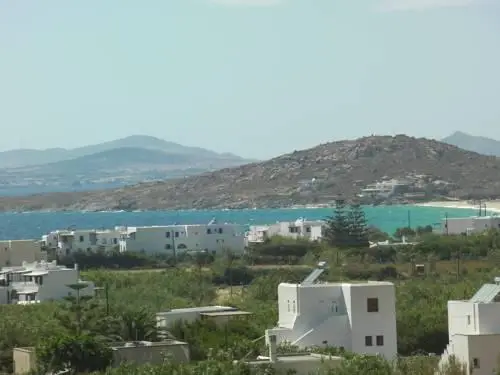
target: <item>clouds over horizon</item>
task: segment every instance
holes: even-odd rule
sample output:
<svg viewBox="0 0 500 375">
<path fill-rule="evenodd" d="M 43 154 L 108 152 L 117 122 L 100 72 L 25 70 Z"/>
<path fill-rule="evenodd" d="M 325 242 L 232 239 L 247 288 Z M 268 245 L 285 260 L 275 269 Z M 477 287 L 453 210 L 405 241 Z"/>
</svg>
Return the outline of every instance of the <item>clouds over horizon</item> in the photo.
<svg viewBox="0 0 500 375">
<path fill-rule="evenodd" d="M 379 10 L 387 12 L 398 11 L 423 11 L 441 8 L 451 8 L 462 7 L 479 6 L 492 3 L 492 0 L 382 0 L 379 6 Z"/>
</svg>

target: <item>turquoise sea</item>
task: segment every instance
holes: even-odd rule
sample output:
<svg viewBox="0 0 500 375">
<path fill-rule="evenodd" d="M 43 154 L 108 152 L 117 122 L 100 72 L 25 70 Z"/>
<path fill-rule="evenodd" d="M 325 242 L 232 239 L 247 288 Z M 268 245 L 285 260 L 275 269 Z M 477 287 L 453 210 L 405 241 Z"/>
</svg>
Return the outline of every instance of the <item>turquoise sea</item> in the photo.
<svg viewBox="0 0 500 375">
<path fill-rule="evenodd" d="M 200 224 L 207 223 L 214 218 L 220 222 L 228 222 L 246 225 L 269 224 L 279 221 L 292 221 L 301 217 L 312 220 L 322 219 L 333 214 L 333 210 L 328 208 L 306 209 L 271 209 L 249 210 L 192 210 L 170 211 L 118 212 L 41 212 L 19 213 L 0 213 L 0 240 L 7 240 L 37 238 L 52 230 L 69 228 L 88 229 L 111 228 L 118 226 L 139 226 L 181 224 Z M 369 206 L 364 208 L 368 223 L 392 234 L 396 228 L 407 226 L 409 220 L 411 227 L 430 225 L 438 226 L 447 213 L 449 218 L 456 217 L 466 217 L 476 214 L 476 210 L 425 207 L 401 206 L 381 206 L 373 207 Z"/>
</svg>

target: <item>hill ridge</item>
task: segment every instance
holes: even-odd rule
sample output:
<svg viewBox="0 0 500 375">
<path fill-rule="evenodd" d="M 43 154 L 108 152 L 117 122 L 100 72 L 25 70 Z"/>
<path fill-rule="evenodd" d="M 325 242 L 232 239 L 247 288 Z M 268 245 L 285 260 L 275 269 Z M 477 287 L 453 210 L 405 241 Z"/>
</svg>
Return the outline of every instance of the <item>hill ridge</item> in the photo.
<svg viewBox="0 0 500 375">
<path fill-rule="evenodd" d="M 481 155 L 435 140 L 398 135 L 364 137 L 353 140 L 330 142 L 305 150 L 296 151 L 268 160 L 210 172 L 195 176 L 160 182 L 144 183 L 116 190 L 80 193 L 54 194 L 14 199 L 0 199 L 0 210 L 64 209 L 77 210 L 195 209 L 218 208 L 287 207 L 297 204 L 316 204 L 330 202 L 340 195 L 352 199 L 367 185 L 381 180 L 393 178 L 418 178 L 422 180 L 420 189 L 424 192 L 426 199 L 438 196 L 451 196 L 463 199 L 500 196 L 500 160 L 494 157 Z"/>
</svg>

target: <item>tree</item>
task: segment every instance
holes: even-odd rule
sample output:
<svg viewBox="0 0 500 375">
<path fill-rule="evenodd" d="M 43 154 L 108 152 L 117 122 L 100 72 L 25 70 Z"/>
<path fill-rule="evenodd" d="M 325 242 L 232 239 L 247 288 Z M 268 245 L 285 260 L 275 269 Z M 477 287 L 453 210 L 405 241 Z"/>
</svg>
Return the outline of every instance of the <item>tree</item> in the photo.
<svg viewBox="0 0 500 375">
<path fill-rule="evenodd" d="M 349 230 L 348 235 L 349 239 L 350 247 L 355 248 L 369 248 L 368 234 L 368 230 L 367 223 L 364 211 L 359 203 L 354 203 L 350 205 L 350 209 L 347 218 L 348 228 Z"/>
<path fill-rule="evenodd" d="M 73 374 L 105 370 L 112 363 L 112 351 L 105 343 L 91 336 L 85 335 L 56 335 L 51 337 L 43 339 L 36 349 L 37 362 L 40 369 L 43 373 L 50 372 L 54 373 L 69 369 Z"/>
<path fill-rule="evenodd" d="M 349 230 L 348 225 L 348 221 L 346 213 L 346 205 L 344 200 L 339 199 L 335 201 L 335 208 L 334 215 L 328 217 L 326 221 L 325 236 L 326 240 L 331 246 L 339 248 L 345 248 L 349 246 L 349 240 L 348 236 Z"/>
</svg>

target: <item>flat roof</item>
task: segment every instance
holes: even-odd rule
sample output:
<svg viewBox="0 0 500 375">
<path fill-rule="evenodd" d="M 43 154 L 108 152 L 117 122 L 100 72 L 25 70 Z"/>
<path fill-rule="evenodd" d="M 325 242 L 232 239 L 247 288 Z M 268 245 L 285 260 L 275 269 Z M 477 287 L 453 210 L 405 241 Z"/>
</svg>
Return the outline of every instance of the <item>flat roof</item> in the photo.
<svg viewBox="0 0 500 375">
<path fill-rule="evenodd" d="M 331 361 L 341 361 L 343 358 L 339 356 L 333 356 L 313 353 L 309 354 L 305 353 L 296 353 L 298 354 L 280 355 L 277 356 L 277 362 L 285 362 L 289 363 L 298 362 L 317 362 L 330 360 Z M 253 364 L 255 365 L 269 363 L 269 357 L 260 357 L 264 359 L 259 359 L 245 362 L 251 365 Z"/>
<path fill-rule="evenodd" d="M 189 313 L 193 312 L 206 313 L 214 312 L 227 311 L 234 311 L 238 310 L 237 308 L 226 306 L 203 306 L 201 307 L 183 308 L 173 309 L 169 311 L 166 311 L 157 313 L 157 315 L 176 313 Z"/>
<path fill-rule="evenodd" d="M 251 312 L 243 311 L 222 311 L 220 312 L 215 312 L 201 313 L 200 315 L 208 317 L 231 316 L 238 316 L 249 315 L 253 314 Z"/>
<path fill-rule="evenodd" d="M 23 276 L 39 276 L 48 275 L 48 272 L 46 271 L 40 271 L 36 270 L 29 273 L 27 273 Z"/>
<path fill-rule="evenodd" d="M 388 281 L 373 281 L 370 280 L 366 281 L 361 281 L 339 282 L 316 282 L 312 284 L 306 284 L 304 285 L 300 283 L 280 283 L 279 286 L 298 287 L 296 286 L 303 287 L 331 287 L 350 286 L 354 286 L 358 287 L 365 286 L 393 286 L 394 284 Z"/>
</svg>

